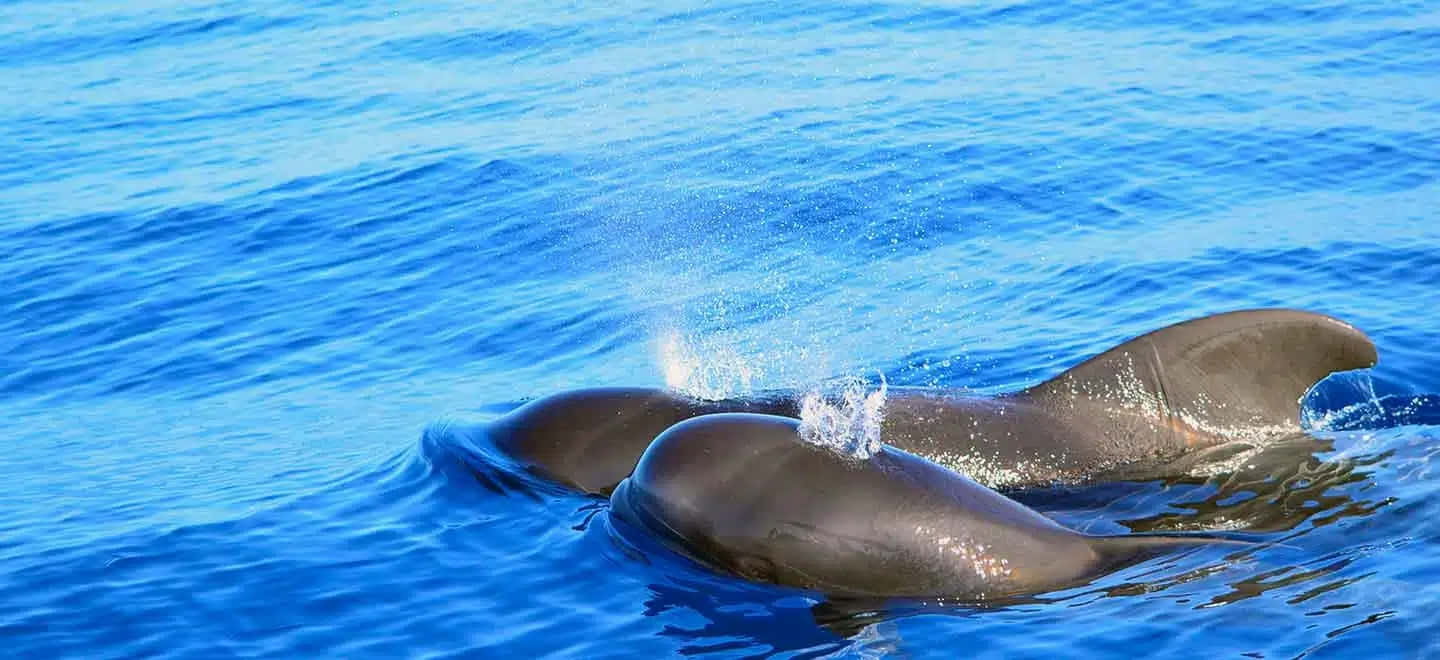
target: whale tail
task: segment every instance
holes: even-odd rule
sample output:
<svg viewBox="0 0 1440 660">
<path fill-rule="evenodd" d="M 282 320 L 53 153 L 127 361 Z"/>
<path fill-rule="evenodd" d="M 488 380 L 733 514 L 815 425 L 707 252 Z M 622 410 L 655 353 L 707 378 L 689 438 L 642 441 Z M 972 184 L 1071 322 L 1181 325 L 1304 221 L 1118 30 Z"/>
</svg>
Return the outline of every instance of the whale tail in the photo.
<svg viewBox="0 0 1440 660">
<path fill-rule="evenodd" d="M 1377 363 L 1377 348 L 1363 332 L 1336 318 L 1287 308 L 1226 312 L 1179 323 L 1146 334 L 1116 346 L 1044 382 L 1017 394 L 1052 409 L 1063 409 L 1085 401 L 1134 409 L 1136 403 L 1156 402 L 1163 418 L 1189 420 L 1202 427 L 1224 429 L 1299 428 L 1300 401 L 1311 387 L 1331 373 L 1371 367 Z"/>
</svg>

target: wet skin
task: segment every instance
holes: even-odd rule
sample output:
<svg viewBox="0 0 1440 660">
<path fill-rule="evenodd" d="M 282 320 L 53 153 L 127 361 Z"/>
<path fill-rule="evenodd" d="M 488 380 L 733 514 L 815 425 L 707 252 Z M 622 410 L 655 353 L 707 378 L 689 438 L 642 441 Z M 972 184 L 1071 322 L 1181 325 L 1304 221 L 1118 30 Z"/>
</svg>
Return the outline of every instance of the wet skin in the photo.
<svg viewBox="0 0 1440 660">
<path fill-rule="evenodd" d="M 1080 483 L 1113 477 L 1148 478 L 1172 476 L 1178 460 L 1230 441 L 1299 434 L 1299 401 L 1314 384 L 1331 373 L 1374 366 L 1377 350 L 1363 333 L 1338 319 L 1308 312 L 1271 309 L 1219 314 L 1169 326 L 1123 343 L 1033 388 L 986 399 L 940 389 L 892 389 L 885 406 L 882 439 L 886 444 L 945 465 L 992 487 L 1020 489 L 1057 483 Z M 607 495 L 626 477 L 656 436 L 679 421 L 729 411 L 799 416 L 798 395 L 788 392 L 716 401 L 695 400 L 671 391 L 652 388 L 599 388 L 567 392 L 536 400 L 498 419 L 488 433 L 501 450 L 548 479 L 588 493 Z"/>
</svg>

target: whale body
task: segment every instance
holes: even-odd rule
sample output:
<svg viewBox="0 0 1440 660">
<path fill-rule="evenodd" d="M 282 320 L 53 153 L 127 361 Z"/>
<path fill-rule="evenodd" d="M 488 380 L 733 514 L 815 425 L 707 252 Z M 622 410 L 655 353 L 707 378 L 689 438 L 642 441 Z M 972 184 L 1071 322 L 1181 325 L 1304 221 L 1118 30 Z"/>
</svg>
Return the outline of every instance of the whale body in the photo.
<svg viewBox="0 0 1440 660">
<path fill-rule="evenodd" d="M 1165 477 L 1176 459 L 1232 440 L 1300 434 L 1300 400 L 1313 385 L 1330 374 L 1376 365 L 1377 351 L 1365 333 L 1336 318 L 1299 310 L 1265 309 L 1223 313 L 1174 324 L 1122 343 L 1034 387 L 993 397 L 979 397 L 944 389 L 893 389 L 887 398 L 881 435 L 883 443 L 961 472 L 991 487 L 1016 489 L 1093 480 L 1121 474 L 1129 478 Z M 489 435 L 502 451 L 546 478 L 587 493 L 607 495 L 630 474 L 655 436 L 683 420 L 720 413 L 751 413 L 799 417 L 799 395 L 784 391 L 716 401 L 699 400 L 658 388 L 596 388 L 561 393 L 530 402 L 490 424 Z"/>
<path fill-rule="evenodd" d="M 1025 595 L 1072 586 L 1100 574 L 1171 549 L 1219 541 L 1211 537 L 1148 535 L 1096 536 L 1077 533 L 1016 502 L 945 467 L 889 446 L 862 460 L 807 443 L 797 433 L 797 419 L 745 413 L 723 413 L 694 417 L 666 430 L 648 446 L 633 473 L 611 494 L 611 515 L 651 533 L 700 562 L 750 580 L 819 591 L 836 598 L 931 597 L 980 601 Z"/>
</svg>

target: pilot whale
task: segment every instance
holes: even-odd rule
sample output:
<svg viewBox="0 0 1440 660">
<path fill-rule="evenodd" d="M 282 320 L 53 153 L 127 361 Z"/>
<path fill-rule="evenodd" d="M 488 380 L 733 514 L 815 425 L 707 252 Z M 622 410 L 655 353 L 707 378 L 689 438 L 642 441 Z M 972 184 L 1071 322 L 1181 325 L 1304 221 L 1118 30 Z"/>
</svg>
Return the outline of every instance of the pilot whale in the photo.
<svg viewBox="0 0 1440 660">
<path fill-rule="evenodd" d="M 797 419 L 750 413 L 720 413 L 688 419 L 666 430 L 648 446 L 633 473 L 611 494 L 611 516 L 653 534 L 692 559 L 751 580 L 820 591 L 833 598 L 941 598 L 980 601 L 1015 597 L 1077 585 L 1098 575 L 1177 547 L 1244 541 L 1185 535 L 1094 536 L 1078 533 L 954 471 L 890 446 L 862 459 L 811 444 L 799 436 Z"/>
<path fill-rule="evenodd" d="M 1313 385 L 1332 373 L 1371 367 L 1378 361 L 1375 346 L 1363 332 L 1331 316 L 1290 309 L 1262 309 L 1221 313 L 1175 324 L 1134 338 L 1089 359 L 1034 387 L 989 398 L 943 389 L 893 389 L 887 398 L 880 439 L 887 445 L 962 472 L 990 487 L 1015 489 L 1086 481 L 1120 475 L 1131 478 L 1167 477 L 1176 460 L 1232 440 L 1300 434 L 1300 400 Z M 595 388 L 560 393 L 527 403 L 490 424 L 487 432 L 500 449 L 541 476 L 587 493 L 607 495 L 630 474 L 651 442 L 666 429 L 689 418 L 722 413 L 751 413 L 799 417 L 800 396 L 789 391 L 722 400 L 699 400 L 659 388 Z"/>
</svg>

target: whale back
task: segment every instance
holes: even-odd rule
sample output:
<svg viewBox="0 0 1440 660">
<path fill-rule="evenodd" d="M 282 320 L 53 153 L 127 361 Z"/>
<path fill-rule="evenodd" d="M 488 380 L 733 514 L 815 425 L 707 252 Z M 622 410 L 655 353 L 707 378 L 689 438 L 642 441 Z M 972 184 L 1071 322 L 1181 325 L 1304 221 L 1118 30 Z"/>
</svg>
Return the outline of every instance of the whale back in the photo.
<svg viewBox="0 0 1440 660">
<path fill-rule="evenodd" d="M 1224 431 L 1239 429 L 1298 429 L 1301 398 L 1318 382 L 1331 373 L 1371 367 L 1377 363 L 1377 348 L 1363 332 L 1344 322 L 1322 314 L 1286 309 L 1266 309 L 1223 313 L 1183 322 L 1151 332 L 1114 347 L 1017 396 L 1054 410 L 1064 410 L 1088 403 L 1124 410 L 1147 412 L 1156 417 L 1181 419 L 1203 429 Z"/>
<path fill-rule="evenodd" d="M 1164 475 L 1185 452 L 1237 440 L 1292 435 L 1299 430 L 1300 400 L 1313 385 L 1331 373 L 1374 366 L 1376 347 L 1361 331 L 1335 318 L 1302 311 L 1270 309 L 1224 313 L 1175 324 L 1122 343 L 1035 387 L 991 399 L 979 399 L 945 391 L 893 391 L 886 403 L 883 442 L 966 473 L 988 485 L 1016 488 L 1111 475 Z M 607 495 L 627 476 L 655 437 L 681 420 L 714 413 L 744 412 L 799 416 L 798 393 L 773 392 L 737 399 L 705 402 L 655 388 L 597 388 L 560 393 L 526 404 L 488 425 L 498 449 L 544 477 L 587 493 Z"/>
<path fill-rule="evenodd" d="M 799 436 L 797 420 L 778 416 L 732 413 L 701 416 L 672 426 L 650 445 L 631 476 L 611 496 L 611 513 L 633 527 L 649 531 L 678 551 L 708 565 L 751 580 L 817 590 L 835 596 L 930 596 L 981 597 L 1028 592 L 1059 584 L 1088 573 L 1099 558 L 1082 535 L 1066 530 L 1037 512 L 936 464 L 889 447 L 866 459 L 854 459 L 808 443 Z"/>
<path fill-rule="evenodd" d="M 655 437 L 675 423 L 700 415 L 716 412 L 737 411 L 795 414 L 793 403 L 779 397 L 724 401 L 702 401 L 655 388 L 619 387 L 567 391 L 531 401 L 488 425 L 490 440 L 507 455 L 544 478 L 589 494 L 608 495 L 622 479 L 630 474 L 640 456 Z"/>
<path fill-rule="evenodd" d="M 735 413 L 701 416 L 670 427 L 647 449 L 635 471 L 611 496 L 611 514 L 630 527 L 648 532 L 700 562 L 747 579 L 809 589 L 840 597 L 940 597 L 970 600 L 993 600 L 1073 586 L 1108 571 L 1172 550 L 1224 541 L 1202 536 L 1088 536 L 1063 527 L 1037 511 L 928 460 L 888 446 L 865 460 L 841 455 L 801 440 L 795 420 L 778 416 Z"/>
</svg>

